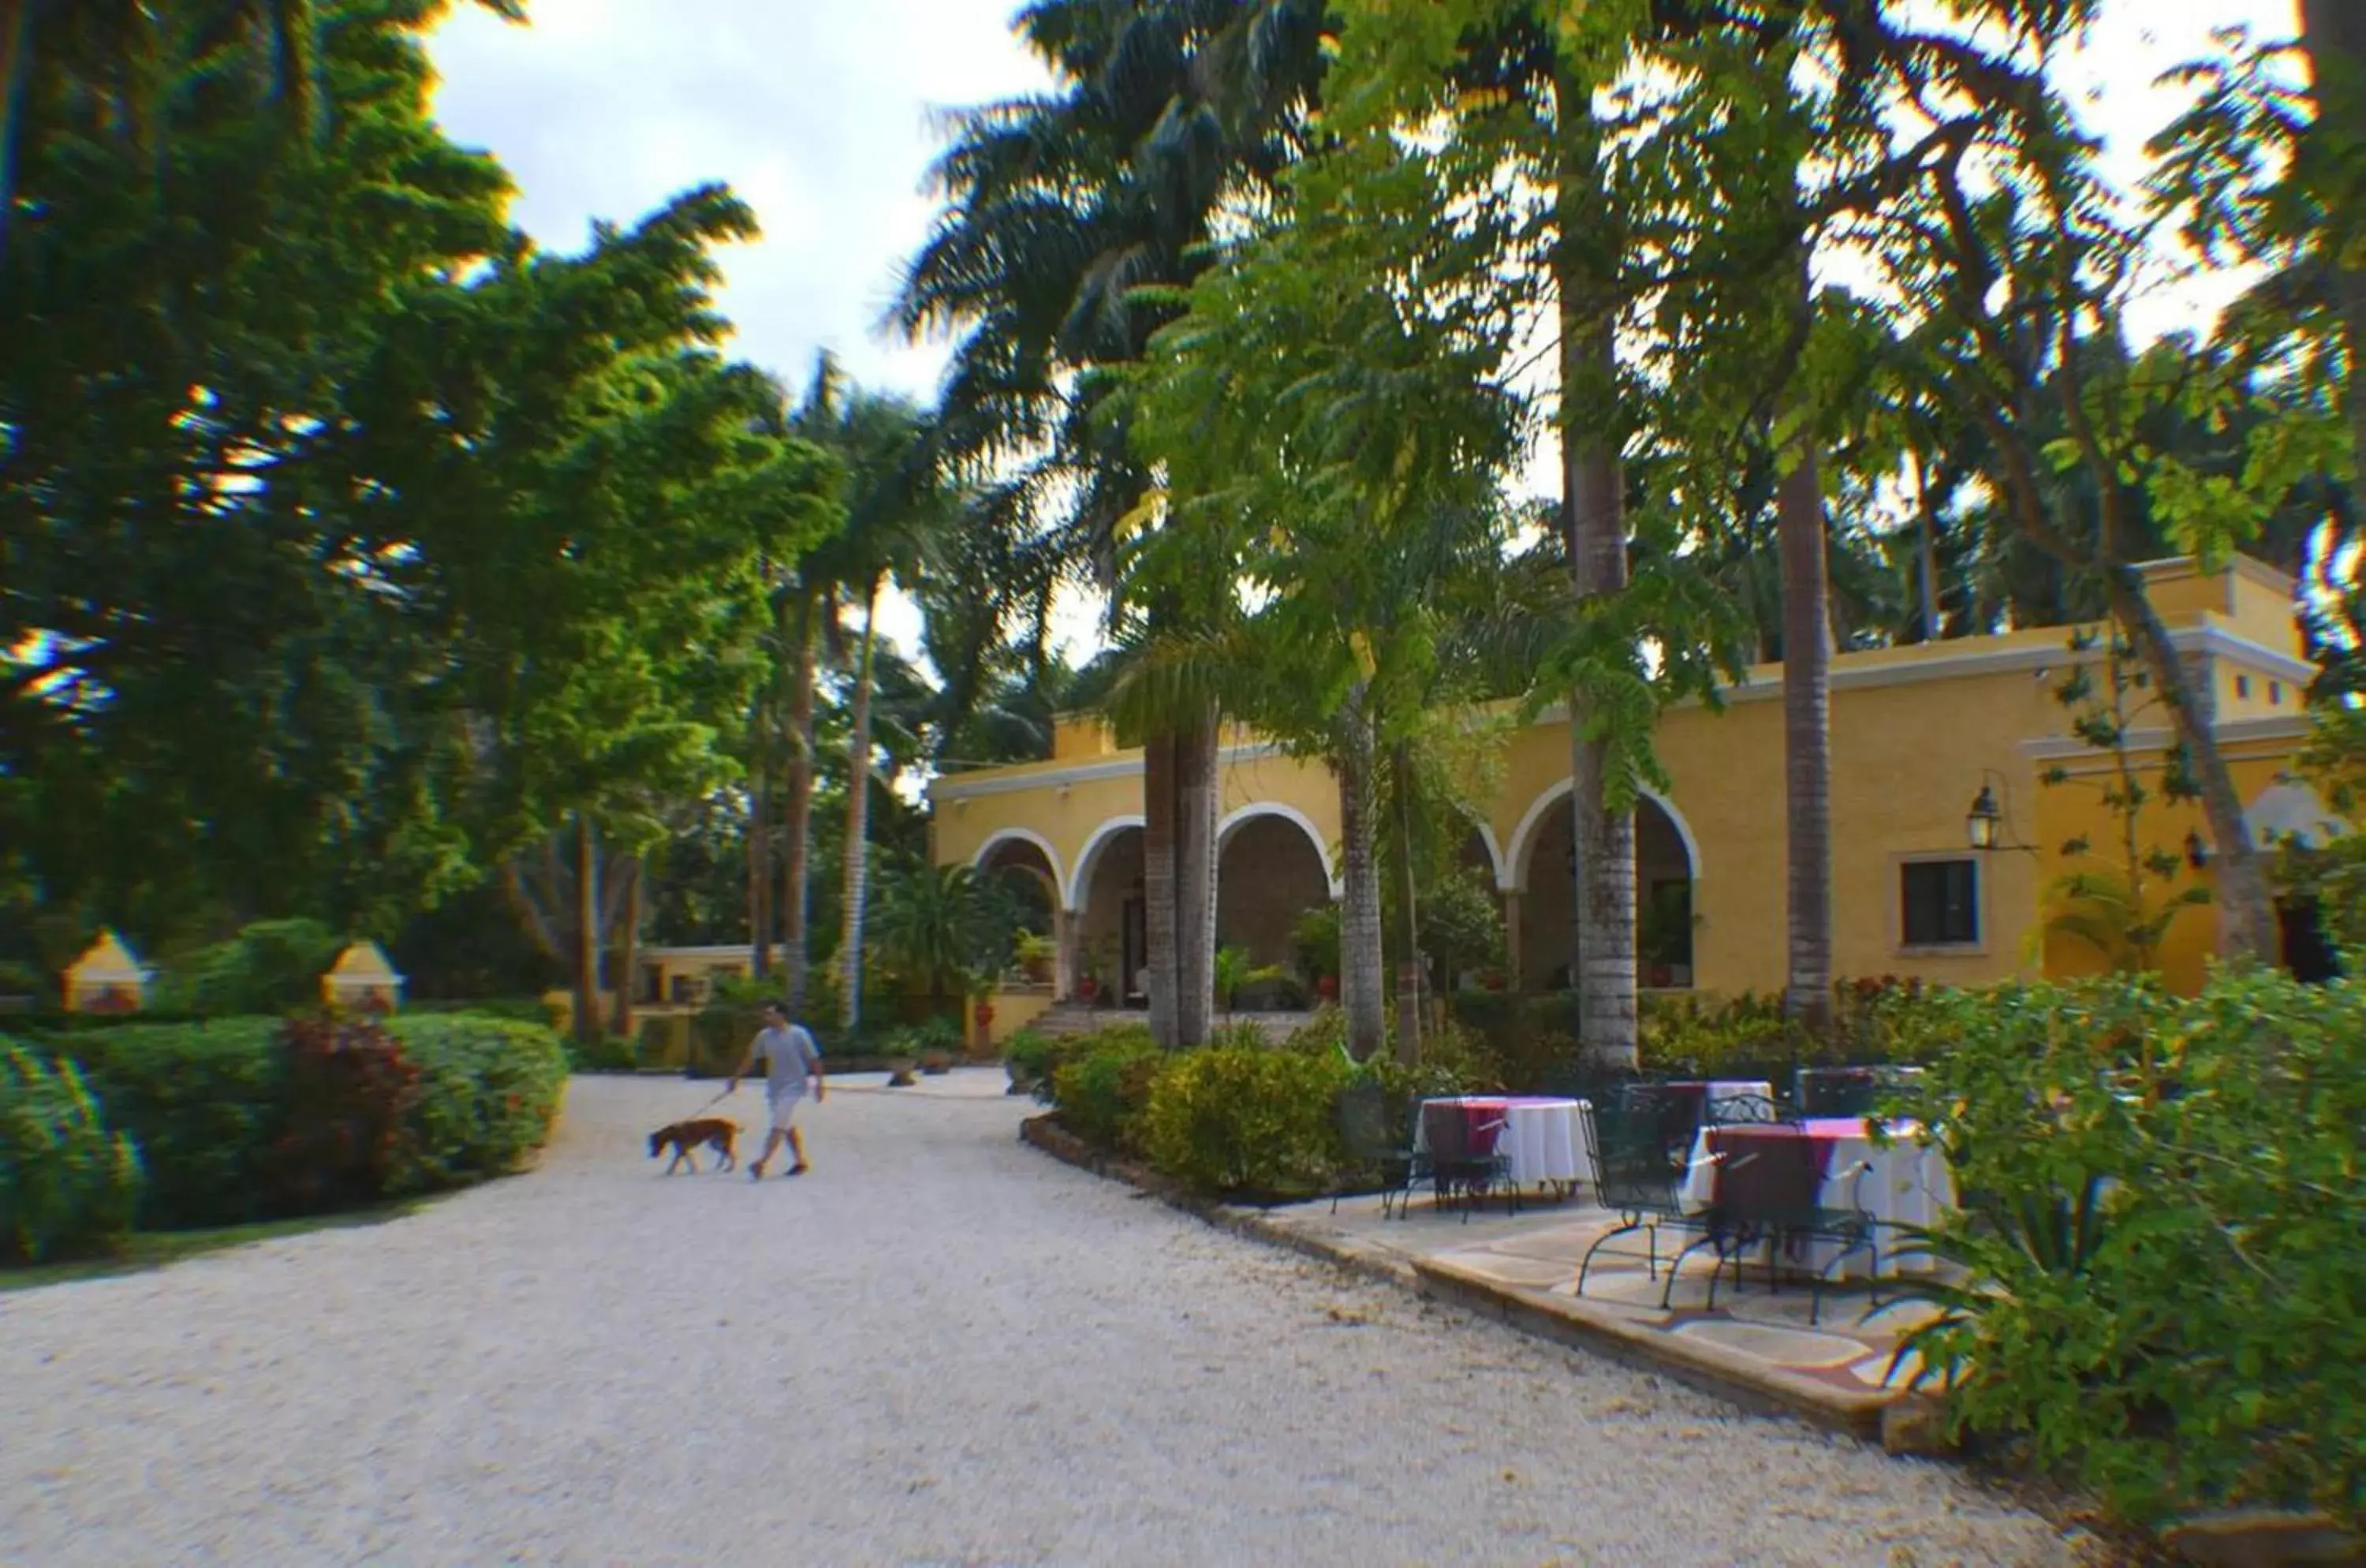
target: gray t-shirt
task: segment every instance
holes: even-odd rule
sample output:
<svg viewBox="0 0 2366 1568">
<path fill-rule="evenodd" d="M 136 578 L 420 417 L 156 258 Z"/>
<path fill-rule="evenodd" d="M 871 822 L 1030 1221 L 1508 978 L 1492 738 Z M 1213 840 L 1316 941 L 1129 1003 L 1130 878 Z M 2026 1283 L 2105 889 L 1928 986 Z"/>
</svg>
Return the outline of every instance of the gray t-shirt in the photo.
<svg viewBox="0 0 2366 1568">
<path fill-rule="evenodd" d="M 801 1025 L 768 1026 L 755 1038 L 756 1054 L 767 1059 L 769 1093 L 772 1097 L 795 1099 L 805 1095 L 808 1076 L 819 1066 L 820 1054 L 809 1032 Z"/>
</svg>

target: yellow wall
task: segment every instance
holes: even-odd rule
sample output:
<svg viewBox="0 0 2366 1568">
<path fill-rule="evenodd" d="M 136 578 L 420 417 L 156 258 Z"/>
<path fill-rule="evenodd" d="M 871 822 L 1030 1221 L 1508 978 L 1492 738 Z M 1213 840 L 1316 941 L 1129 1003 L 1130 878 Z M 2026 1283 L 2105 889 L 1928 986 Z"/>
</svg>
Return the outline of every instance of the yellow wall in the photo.
<svg viewBox="0 0 2366 1568">
<path fill-rule="evenodd" d="M 1831 698 L 1834 977 L 1900 975 L 1968 985 L 2045 968 L 2071 973 L 2079 960 L 2039 942 L 2041 890 L 2063 872 L 2059 844 L 2090 827 L 2078 791 L 2041 788 L 2033 744 L 2059 750 L 2070 719 L 2055 694 L 2074 660 L 2064 627 L 1837 656 Z M 1694 986 L 1724 993 L 1780 988 L 1788 967 L 1781 669 L 1764 666 L 1726 692 L 1721 710 L 1686 705 L 1662 718 L 1657 748 L 1671 782 L 1663 805 L 1694 845 Z M 1063 725 L 1053 761 L 950 776 L 935 788 L 933 840 L 940 863 L 973 863 L 1000 838 L 1019 831 L 1049 846 L 1072 910 L 1087 893 L 1083 856 L 1115 822 L 1140 818 L 1140 750 L 1110 748 L 1107 729 L 1083 721 Z M 2156 607 L 2194 657 L 2205 658 L 2222 723 L 2293 719 L 2301 704 L 2291 583 L 2248 560 L 2206 577 L 2176 561 L 2146 569 Z M 1545 812 L 1559 808 L 1571 770 L 1569 725 L 1553 715 L 1509 732 L 1502 749 L 1497 790 L 1483 812 L 1498 855 L 1532 851 Z M 1977 859 L 1981 940 L 1970 948 L 1912 952 L 1900 945 L 1900 866 L 1916 858 Z M 1340 820 L 1335 783 L 1325 770 L 1250 744 L 1226 752 L 1222 805 L 1227 816 L 1253 804 L 1288 809 L 1333 852 Z M 2215 945 L 2215 918 L 2203 909 L 2179 921 L 2165 957 L 2176 983 L 2198 983 L 2202 954 Z M 2004 809 L 2003 839 L 2038 851 L 1973 854 L 1966 845 L 1966 816 L 1985 784 Z M 2237 784 L 2248 802 L 2289 760 L 2290 741 L 2262 740 L 2238 748 Z M 1530 855 L 1499 871 L 1507 890 L 1566 873 Z M 2147 818 L 2147 829 L 2180 846 L 2191 820 L 2163 810 Z"/>
</svg>

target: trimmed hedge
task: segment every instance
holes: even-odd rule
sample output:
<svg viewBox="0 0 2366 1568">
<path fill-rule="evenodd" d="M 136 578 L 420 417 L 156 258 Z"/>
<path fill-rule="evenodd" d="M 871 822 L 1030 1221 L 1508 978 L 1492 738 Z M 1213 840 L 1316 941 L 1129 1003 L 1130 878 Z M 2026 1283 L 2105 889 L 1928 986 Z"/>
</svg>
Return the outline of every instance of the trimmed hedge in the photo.
<svg viewBox="0 0 2366 1568">
<path fill-rule="evenodd" d="M 39 1262 L 62 1255 L 111 1250 L 130 1233 L 141 1183 L 141 1163 L 129 1139 L 105 1129 L 97 1103 L 72 1062 L 53 1063 L 18 1043 L 0 1039 L 0 1263 Z"/>
<path fill-rule="evenodd" d="M 292 1133 L 289 1054 L 277 1020 L 244 1019 L 203 1024 L 129 1024 L 56 1036 L 36 1046 L 51 1059 L 77 1064 L 101 1105 L 107 1128 L 132 1138 L 149 1178 L 137 1216 L 142 1229 L 177 1229 L 243 1224 L 283 1216 L 296 1203 L 278 1146 Z M 387 1024 L 414 1077 L 403 1099 L 400 1132 L 384 1167 L 382 1199 L 440 1190 L 513 1169 L 546 1138 L 569 1068 L 565 1047 L 549 1029 L 503 1019 L 445 1014 L 395 1018 Z"/>
</svg>

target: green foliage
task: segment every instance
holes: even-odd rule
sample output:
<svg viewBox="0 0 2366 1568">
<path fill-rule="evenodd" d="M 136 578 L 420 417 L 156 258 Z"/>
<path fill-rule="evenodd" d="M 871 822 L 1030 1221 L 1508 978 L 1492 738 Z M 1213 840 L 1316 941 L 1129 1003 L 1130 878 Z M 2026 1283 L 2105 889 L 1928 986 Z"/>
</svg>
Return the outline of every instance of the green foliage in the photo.
<svg viewBox="0 0 2366 1568">
<path fill-rule="evenodd" d="M 1239 993 L 1245 989 L 1287 979 L 1289 971 L 1281 965 L 1254 965 L 1246 950 L 1236 945 L 1227 944 L 1217 948 L 1213 963 L 1213 996 L 1218 1008 L 1228 1012 L 1238 1005 Z"/>
<path fill-rule="evenodd" d="M 341 1201 L 363 1201 L 353 1169 L 340 1166 L 315 1189 L 311 1176 L 289 1170 L 289 1151 L 346 1115 L 321 1110 L 341 1099 L 342 1066 L 328 1068 L 332 1080 L 318 1093 L 297 1059 L 275 1020 L 245 1019 L 196 1025 L 131 1024 L 59 1036 L 39 1047 L 54 1061 L 76 1063 L 85 1076 L 111 1130 L 128 1134 L 139 1148 L 148 1174 L 138 1217 L 142 1230 L 244 1224 L 318 1208 L 340 1180 Z M 568 1069 L 565 1049 L 553 1031 L 512 1021 L 450 1014 L 393 1019 L 386 1028 L 413 1081 L 402 1096 L 399 1130 L 372 1168 L 382 1197 L 433 1191 L 513 1169 L 547 1137 Z"/>
<path fill-rule="evenodd" d="M 81 1253 L 105 1252 L 119 1245 L 130 1231 L 143 1178 L 138 1154 L 129 1137 L 107 1129 L 97 1102 L 73 1062 L 54 1061 L 0 1037 L 0 1263 L 29 1263 Z"/>
<path fill-rule="evenodd" d="M 135 1023 L 57 1036 L 43 1047 L 56 1059 L 72 1061 L 81 1068 L 112 1130 L 128 1134 L 140 1150 L 148 1177 L 137 1216 L 141 1229 L 174 1229 L 242 1224 L 266 1217 L 265 1196 L 270 1190 L 269 1146 L 285 1128 L 287 1094 L 285 1060 L 275 1047 L 276 1021 L 265 1017 L 186 1024 Z"/>
<path fill-rule="evenodd" d="M 1419 908 L 1420 937 L 1423 951 L 1449 975 L 1501 972 L 1505 963 L 1504 918 L 1489 886 L 1489 874 L 1475 868 L 1459 868 L 1421 888 Z"/>
<path fill-rule="evenodd" d="M 154 998 L 159 1008 L 221 1017 L 263 1015 L 320 1005 L 320 977 L 332 967 L 345 944 L 344 940 L 318 920 L 299 919 L 254 922 L 245 927 L 231 941 L 204 948 L 170 965 L 157 986 Z"/>
<path fill-rule="evenodd" d="M 1944 1312 L 1908 1341 L 1927 1368 L 1954 1374 L 1952 1416 L 1962 1427 L 2022 1443 L 2033 1462 L 2093 1487 L 2116 1509 L 2138 1519 L 2214 1506 L 2315 1505 L 2354 1527 L 2366 1520 L 2366 1248 L 2356 1131 L 2366 1113 L 2366 995 L 2349 986 L 2304 986 L 2275 973 L 2220 971 L 2195 999 L 2168 997 L 2141 976 L 1932 996 L 1921 1006 L 1950 1042 L 1903 1108 L 1933 1130 L 1954 1169 L 1963 1210 L 1942 1219 L 1927 1246 L 1966 1272 L 1961 1285 L 1924 1284 Z"/>
<path fill-rule="evenodd" d="M 570 1071 L 580 1073 L 632 1073 L 641 1065 L 642 1040 L 603 1032 L 592 1040 L 585 1041 L 569 1036 L 565 1046 Z"/>
<path fill-rule="evenodd" d="M 1158 1073 L 1150 1087 L 1138 1137 L 1154 1168 L 1197 1191 L 1212 1196 L 1281 1198 L 1304 1196 L 1323 1190 L 1342 1161 L 1335 1116 L 1335 1099 L 1353 1073 L 1343 1055 L 1212 1045 L 1181 1054 Z"/>
<path fill-rule="evenodd" d="M 1291 942 L 1301 976 L 1311 987 L 1324 978 L 1338 979 L 1342 956 L 1339 908 L 1335 903 L 1324 903 L 1308 909 L 1292 923 Z"/>
<path fill-rule="evenodd" d="M 1066 1128 L 1097 1147 L 1125 1153 L 1138 1153 L 1138 1122 L 1148 1102 L 1150 1087 L 1166 1057 L 1152 1040 L 1147 1026 L 1126 1025 L 1104 1030 L 1074 1041 L 1060 1055 L 1051 1073 L 1052 1100 Z"/>
<path fill-rule="evenodd" d="M 1048 1083 L 1053 1067 L 1061 1057 L 1064 1042 L 1031 1029 L 1021 1029 L 1008 1038 L 1003 1046 L 1003 1057 L 1016 1078 L 1031 1085 Z"/>
<path fill-rule="evenodd" d="M 498 1018 L 456 1015 L 434 1018 L 397 1017 L 389 1026 L 421 1076 L 407 1117 L 403 1154 L 389 1178 L 388 1196 L 401 1196 L 445 1190 L 519 1170 L 546 1142 L 559 1109 L 568 1072 L 566 1050 L 558 1035 L 546 1027 Z"/>
<path fill-rule="evenodd" d="M 964 865 L 937 866 L 907 862 L 883 874 L 877 902 L 870 920 L 871 936 L 885 966 L 936 997 L 965 995 L 973 981 L 999 976 L 1008 965 L 1020 922 L 1008 894 L 999 881 Z"/>
</svg>

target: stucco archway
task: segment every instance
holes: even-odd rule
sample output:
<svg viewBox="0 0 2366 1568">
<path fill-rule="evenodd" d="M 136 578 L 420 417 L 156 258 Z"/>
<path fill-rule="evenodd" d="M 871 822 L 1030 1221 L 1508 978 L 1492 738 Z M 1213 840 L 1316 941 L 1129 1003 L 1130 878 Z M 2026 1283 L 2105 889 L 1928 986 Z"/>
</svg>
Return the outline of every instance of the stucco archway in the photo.
<svg viewBox="0 0 2366 1568">
<path fill-rule="evenodd" d="M 1544 990 L 1566 988 L 1574 954 L 1573 824 L 1568 804 L 1572 785 L 1564 779 L 1545 791 L 1529 807 L 1515 830 L 1504 865 L 1507 906 L 1516 907 L 1519 916 L 1507 934 L 1523 989 Z M 1662 796 L 1646 791 L 1636 804 L 1635 827 L 1639 983 L 1647 988 L 1686 988 L 1693 984 L 1693 914 L 1700 865 L 1696 839 L 1679 813 Z"/>
<path fill-rule="evenodd" d="M 1260 818 L 1270 818 L 1293 824 L 1312 848 L 1331 897 L 1335 900 L 1343 895 L 1343 883 L 1327 841 L 1313 821 L 1298 809 L 1283 803 L 1263 802 L 1245 805 L 1227 815 L 1219 822 L 1217 841 L 1220 859 L 1235 834 L 1246 825 Z"/>
<path fill-rule="evenodd" d="M 1066 923 L 1071 939 L 1065 943 L 1065 968 L 1079 981 L 1091 977 L 1098 1000 L 1132 1001 L 1143 995 L 1147 959 L 1144 889 L 1144 818 L 1134 815 L 1113 818 L 1097 827 L 1079 852 L 1071 872 Z"/>
</svg>

